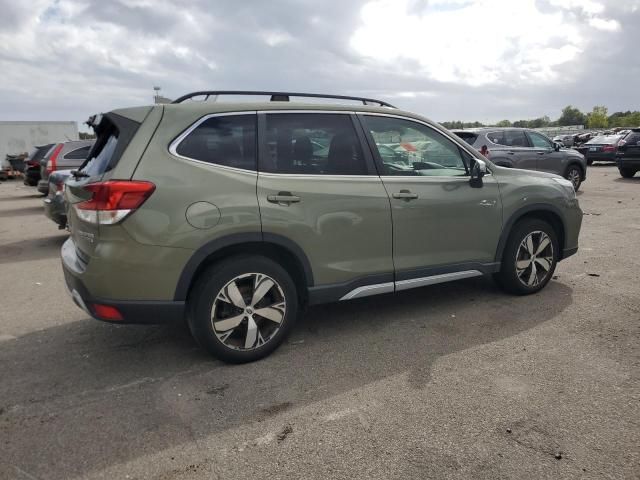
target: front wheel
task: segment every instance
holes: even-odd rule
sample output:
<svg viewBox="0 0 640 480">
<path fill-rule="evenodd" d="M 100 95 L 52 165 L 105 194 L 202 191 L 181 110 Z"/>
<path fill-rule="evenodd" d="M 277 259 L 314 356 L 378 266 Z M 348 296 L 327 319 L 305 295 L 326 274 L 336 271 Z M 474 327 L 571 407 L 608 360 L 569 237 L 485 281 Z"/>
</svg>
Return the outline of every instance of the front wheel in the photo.
<svg viewBox="0 0 640 480">
<path fill-rule="evenodd" d="M 244 363 L 259 359 L 271 353 L 281 344 L 295 322 L 298 314 L 298 297 L 295 285 L 290 276 L 282 267 L 268 258 L 257 256 L 241 256 L 231 258 L 213 265 L 203 272 L 190 295 L 188 323 L 193 336 L 200 345 L 221 360 L 232 363 Z"/>
<path fill-rule="evenodd" d="M 578 191 L 582 181 L 582 171 L 579 166 L 574 165 L 570 165 L 565 174 L 565 178 L 571 182 L 573 186 L 575 191 Z"/>
<path fill-rule="evenodd" d="M 631 178 L 635 175 L 636 171 L 636 170 L 628 168 L 619 168 L 620 175 L 624 178 Z"/>
<path fill-rule="evenodd" d="M 508 240 L 504 250 L 500 272 L 496 275 L 496 279 L 500 286 L 511 293 L 522 295 L 534 293 L 542 289 L 551 279 L 559 257 L 559 248 L 556 234 L 552 227 L 545 221 L 533 218 L 523 220 L 516 224 Z"/>
</svg>

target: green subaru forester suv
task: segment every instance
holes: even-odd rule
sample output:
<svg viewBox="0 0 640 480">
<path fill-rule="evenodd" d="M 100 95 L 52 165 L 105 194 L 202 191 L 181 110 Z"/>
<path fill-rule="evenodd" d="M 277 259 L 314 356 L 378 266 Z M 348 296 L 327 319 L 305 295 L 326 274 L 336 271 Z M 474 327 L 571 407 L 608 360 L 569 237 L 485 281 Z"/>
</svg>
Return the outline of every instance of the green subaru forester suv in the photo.
<svg viewBox="0 0 640 480">
<path fill-rule="evenodd" d="M 118 323 L 159 323 L 186 318 L 196 340 L 213 355 L 228 362 L 246 362 L 268 355 L 284 340 L 304 305 L 347 300 L 482 275 L 492 275 L 505 290 L 519 295 L 537 292 L 551 280 L 557 262 L 577 252 L 582 215 L 572 184 L 558 175 L 495 166 L 467 143 L 431 121 L 378 100 L 356 97 L 276 92 L 193 92 L 169 104 L 117 110 L 90 118 L 98 139 L 84 165 L 68 180 L 66 191 L 70 237 L 60 251 L 66 282 L 74 301 L 93 318 Z M 245 101 L 223 102 L 218 99 L 227 94 L 268 95 L 266 101 L 252 103 Z M 289 97 L 323 97 L 323 102 L 293 103 Z"/>
</svg>

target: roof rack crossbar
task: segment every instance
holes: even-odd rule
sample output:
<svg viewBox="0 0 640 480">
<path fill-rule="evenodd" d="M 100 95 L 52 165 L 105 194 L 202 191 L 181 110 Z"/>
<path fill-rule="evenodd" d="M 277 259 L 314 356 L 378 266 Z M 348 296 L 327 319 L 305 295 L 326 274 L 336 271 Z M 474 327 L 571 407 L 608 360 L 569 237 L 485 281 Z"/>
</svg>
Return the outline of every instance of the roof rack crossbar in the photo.
<svg viewBox="0 0 640 480">
<path fill-rule="evenodd" d="M 382 107 L 397 108 L 392 105 L 384 101 L 370 98 L 362 97 L 339 95 L 330 95 L 309 93 L 291 92 L 250 91 L 197 91 L 182 96 L 172 102 L 174 104 L 178 104 L 194 97 L 204 96 L 206 101 L 213 96 L 217 98 L 220 95 L 245 95 L 270 96 L 270 101 L 290 101 L 290 97 L 317 98 L 360 101 L 363 105 L 376 104 Z"/>
</svg>

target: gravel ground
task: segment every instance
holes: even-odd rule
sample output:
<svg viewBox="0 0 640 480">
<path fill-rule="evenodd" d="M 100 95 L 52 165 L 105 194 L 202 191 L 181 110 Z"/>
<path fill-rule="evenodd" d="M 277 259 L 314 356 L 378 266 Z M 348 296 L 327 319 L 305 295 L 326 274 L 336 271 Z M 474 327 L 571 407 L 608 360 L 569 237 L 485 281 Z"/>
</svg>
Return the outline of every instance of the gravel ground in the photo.
<svg viewBox="0 0 640 480">
<path fill-rule="evenodd" d="M 132 478 L 169 479 L 222 478 L 388 479 L 469 478 L 639 478 L 640 468 L 640 255 L 640 178 L 622 180 L 614 167 L 592 167 L 578 197 L 585 213 L 579 253 L 560 264 L 554 280 L 541 293 L 523 298 L 505 295 L 486 279 L 473 279 L 310 309 L 285 344 L 268 359 L 248 365 L 227 366 L 206 356 L 181 326 L 115 326 L 91 320 L 70 301 L 64 287 L 57 253 L 67 235 L 42 215 L 41 199 L 33 189 L 11 181 L 0 183 L 0 479 Z"/>
</svg>

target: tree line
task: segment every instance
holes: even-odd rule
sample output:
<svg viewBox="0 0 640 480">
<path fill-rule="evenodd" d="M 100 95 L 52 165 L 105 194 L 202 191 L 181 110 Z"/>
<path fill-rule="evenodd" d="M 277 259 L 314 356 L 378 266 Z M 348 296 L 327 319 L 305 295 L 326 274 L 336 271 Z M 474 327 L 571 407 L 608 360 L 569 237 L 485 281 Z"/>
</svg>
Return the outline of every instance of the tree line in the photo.
<svg viewBox="0 0 640 480">
<path fill-rule="evenodd" d="M 581 112 L 578 108 L 568 105 L 563 109 L 560 117 L 556 120 L 552 120 L 547 116 L 537 118 L 528 120 L 519 120 L 512 122 L 508 120 L 502 120 L 492 125 L 486 125 L 477 121 L 473 122 L 449 121 L 440 123 L 446 128 L 451 129 L 470 128 L 487 126 L 510 127 L 533 128 L 564 126 L 582 125 L 589 129 L 611 128 L 618 127 L 640 127 L 640 111 L 615 112 L 609 115 L 607 107 L 603 106 L 594 106 L 591 112 L 585 113 Z"/>
</svg>

